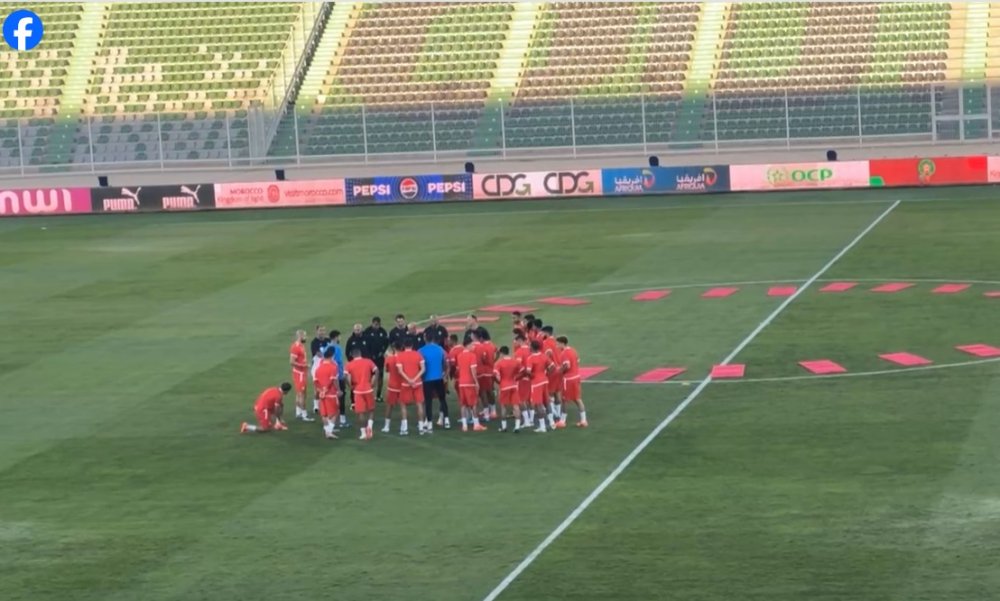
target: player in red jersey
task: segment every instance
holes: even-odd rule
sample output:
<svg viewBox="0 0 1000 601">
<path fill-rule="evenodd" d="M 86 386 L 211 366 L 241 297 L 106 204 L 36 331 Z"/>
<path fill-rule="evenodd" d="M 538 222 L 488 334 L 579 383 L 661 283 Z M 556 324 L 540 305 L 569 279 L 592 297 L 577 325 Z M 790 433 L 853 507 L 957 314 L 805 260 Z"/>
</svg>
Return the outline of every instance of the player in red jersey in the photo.
<svg viewBox="0 0 1000 601">
<path fill-rule="evenodd" d="M 559 425 L 562 413 L 561 397 L 563 384 L 562 369 L 561 352 L 553 335 L 554 331 L 553 326 L 545 326 L 542 330 L 542 344 L 543 350 L 555 368 L 550 371 L 548 377 L 548 405 L 550 420 L 550 424 L 553 428 L 564 427 Z"/>
<path fill-rule="evenodd" d="M 520 361 L 511 356 L 509 348 L 503 345 L 499 350 L 500 359 L 494 365 L 494 375 L 499 387 L 499 397 L 501 408 L 501 432 L 507 432 L 507 418 L 512 413 L 514 420 L 514 433 L 520 432 L 521 416 L 518 383 L 523 369 Z"/>
<path fill-rule="evenodd" d="M 309 415 L 305 407 L 305 397 L 307 382 L 307 373 L 309 366 L 304 344 L 307 336 L 305 330 L 298 330 L 289 350 L 290 356 L 289 360 L 292 372 L 292 382 L 295 392 L 295 418 L 308 422 L 315 421 Z"/>
<path fill-rule="evenodd" d="M 387 392 L 385 410 L 385 424 L 382 430 L 383 433 L 389 433 L 391 425 L 391 415 L 394 408 L 400 406 L 400 402 L 402 385 L 402 377 L 397 368 L 399 356 L 403 349 L 401 341 L 397 340 L 388 348 L 385 356 L 384 373 L 387 374 Z"/>
<path fill-rule="evenodd" d="M 580 416 L 577 426 L 584 428 L 588 427 L 586 409 L 582 399 L 581 380 L 579 370 L 579 357 L 577 351 L 568 344 L 568 339 L 564 336 L 556 338 L 561 351 L 561 370 L 563 374 L 563 400 L 566 405 L 573 404 L 577 406 Z M 562 413 L 560 420 L 565 428 L 566 413 Z"/>
<path fill-rule="evenodd" d="M 320 413 L 323 423 L 324 434 L 327 439 L 336 439 L 335 429 L 339 412 L 339 390 L 338 367 L 334 360 L 334 351 L 333 347 L 328 347 L 315 371 L 314 378 L 314 385 L 320 397 Z"/>
<path fill-rule="evenodd" d="M 351 388 L 355 414 L 357 414 L 361 440 L 370 440 L 373 436 L 372 430 L 373 426 L 375 401 L 373 383 L 378 373 L 378 368 L 372 360 L 362 357 L 362 352 L 359 347 L 352 350 L 352 359 L 346 364 L 346 379 Z"/>
<path fill-rule="evenodd" d="M 542 346 L 540 342 L 534 340 L 531 344 L 531 354 L 528 359 L 526 370 L 531 380 L 531 394 L 530 399 L 532 408 L 530 417 L 533 421 L 537 411 L 539 421 L 535 432 L 546 433 L 546 417 L 545 404 L 547 399 L 548 373 L 551 363 L 547 355 L 542 352 Z"/>
<path fill-rule="evenodd" d="M 448 375 L 452 382 L 456 398 L 459 394 L 457 375 L 457 357 L 467 349 L 459 343 L 458 335 L 452 334 L 450 337 L 451 345 L 448 351 L 447 359 L 448 367 Z"/>
<path fill-rule="evenodd" d="M 494 367 L 496 360 L 496 347 L 490 338 L 488 331 L 483 328 L 478 328 L 475 332 L 475 336 L 479 343 L 477 350 L 480 356 L 480 361 L 478 370 L 479 380 L 480 398 L 486 419 L 494 419 L 498 417 L 496 406 L 496 396 L 494 388 Z"/>
<path fill-rule="evenodd" d="M 531 354 L 531 350 L 528 341 L 522 333 L 515 338 L 515 351 L 514 356 L 521 366 L 521 374 L 518 380 L 518 397 L 521 408 L 522 422 L 522 427 L 528 427 L 532 425 L 532 419 L 530 419 L 531 401 L 531 382 L 526 370 L 528 359 Z"/>
<path fill-rule="evenodd" d="M 425 363 L 423 357 L 415 348 L 415 341 L 412 337 L 404 340 L 404 350 L 399 356 L 397 370 L 402 378 L 401 402 L 402 420 L 400 435 L 408 435 L 408 424 L 407 405 L 416 405 L 416 411 L 418 419 L 418 431 L 420 435 L 431 432 L 430 422 L 425 419 L 424 408 L 423 376 L 426 370 Z"/>
<path fill-rule="evenodd" d="M 257 425 L 253 425 L 246 422 L 241 423 L 240 433 L 256 432 L 263 433 L 272 430 L 288 430 L 280 418 L 283 412 L 283 399 L 285 394 L 292 390 L 292 384 L 285 382 L 279 386 L 265 389 L 258 397 L 253 408 L 257 419 Z"/>
<path fill-rule="evenodd" d="M 479 397 L 479 380 L 478 373 L 479 357 L 474 348 L 474 342 L 470 339 L 464 347 L 464 352 L 458 355 L 456 361 L 456 378 L 458 385 L 461 414 L 462 431 L 467 433 L 470 420 L 473 425 L 473 431 L 486 431 L 485 427 L 480 424 L 477 409 L 477 405 Z"/>
</svg>

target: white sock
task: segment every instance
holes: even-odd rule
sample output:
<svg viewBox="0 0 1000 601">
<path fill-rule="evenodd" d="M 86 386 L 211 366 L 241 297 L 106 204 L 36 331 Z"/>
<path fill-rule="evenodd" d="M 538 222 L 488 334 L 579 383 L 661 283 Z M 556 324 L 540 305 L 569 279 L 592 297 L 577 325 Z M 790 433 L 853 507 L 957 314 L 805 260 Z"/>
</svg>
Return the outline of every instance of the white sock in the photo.
<svg viewBox="0 0 1000 601">
<path fill-rule="evenodd" d="M 479 418 L 477 417 L 473 417 L 473 425 L 476 427 L 480 426 Z"/>
<path fill-rule="evenodd" d="M 248 425 L 247 427 L 247 431 L 252 432 L 256 432 L 258 428 L 256 425 Z"/>
<path fill-rule="evenodd" d="M 539 421 L 539 429 L 544 432 L 546 429 L 545 419 L 541 418 Z"/>
<path fill-rule="evenodd" d="M 550 413 L 546 415 L 549 425 L 554 428 L 555 426 L 555 420 L 552 414 L 553 413 Z"/>
<path fill-rule="evenodd" d="M 555 415 L 557 419 L 562 419 L 563 416 L 562 405 L 561 403 L 555 403 L 553 406 Z"/>
<path fill-rule="evenodd" d="M 408 420 L 402 420 L 401 425 L 401 432 L 405 432 L 408 431 Z"/>
<path fill-rule="evenodd" d="M 581 411 L 580 414 L 580 421 L 582 422 L 586 422 L 587 420 L 586 415 L 586 411 Z"/>
<path fill-rule="evenodd" d="M 501 428 L 504 430 L 508 429 L 507 428 L 507 421 L 506 419 L 502 419 L 501 422 Z"/>
<path fill-rule="evenodd" d="M 461 420 L 460 419 L 463 428 L 467 428 L 468 425 L 467 420 L 467 419 L 463 417 Z"/>
<path fill-rule="evenodd" d="M 314 411 L 318 411 L 319 407 L 319 403 L 318 400 L 314 400 L 313 403 L 313 407 Z"/>
<path fill-rule="evenodd" d="M 515 418 L 514 421 L 514 430 L 516 431 L 520 429 L 521 427 L 521 420 Z"/>
<path fill-rule="evenodd" d="M 374 420 L 370 418 L 367 422 L 367 427 L 368 429 L 372 429 L 373 428 Z"/>
</svg>

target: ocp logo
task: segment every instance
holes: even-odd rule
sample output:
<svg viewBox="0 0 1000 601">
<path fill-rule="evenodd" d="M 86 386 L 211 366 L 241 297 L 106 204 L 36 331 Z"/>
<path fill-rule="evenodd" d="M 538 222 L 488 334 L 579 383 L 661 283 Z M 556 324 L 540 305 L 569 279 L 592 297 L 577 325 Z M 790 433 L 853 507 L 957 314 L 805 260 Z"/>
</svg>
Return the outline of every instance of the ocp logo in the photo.
<svg viewBox="0 0 1000 601">
<path fill-rule="evenodd" d="M 39 16 L 30 10 L 20 9 L 11 13 L 3 20 L 2 29 L 3 36 L 7 44 L 15 51 L 28 51 L 34 49 L 42 40 L 44 31 L 43 24 Z"/>
</svg>

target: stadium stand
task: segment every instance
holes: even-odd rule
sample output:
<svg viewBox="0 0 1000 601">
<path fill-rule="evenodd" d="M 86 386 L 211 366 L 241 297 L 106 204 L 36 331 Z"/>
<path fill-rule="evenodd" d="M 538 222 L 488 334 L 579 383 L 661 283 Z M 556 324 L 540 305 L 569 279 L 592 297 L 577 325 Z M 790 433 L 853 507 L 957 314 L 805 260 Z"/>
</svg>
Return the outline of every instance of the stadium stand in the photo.
<svg viewBox="0 0 1000 601">
<path fill-rule="evenodd" d="M 669 141 L 672 131 L 672 123 L 678 110 L 700 8 L 698 3 L 564 3 L 544 5 L 526 57 L 525 66 L 512 104 L 505 113 L 506 146 L 511 147 L 642 143 L 643 112 L 647 125 L 647 138 L 651 141 Z"/>
<path fill-rule="evenodd" d="M 235 155 L 245 157 L 249 144 L 248 108 L 264 104 L 283 53 L 302 8 L 302 3 L 269 2 L 257 3 L 113 3 L 106 6 L 101 24 L 100 43 L 89 70 L 89 80 L 83 99 L 83 116 L 92 118 L 77 129 L 72 162 L 84 162 L 89 159 L 89 139 L 92 135 L 94 159 L 99 162 L 160 159 L 171 160 L 219 159 L 228 157 L 227 134 Z M 157 130 L 163 133 L 158 141 Z"/>
<path fill-rule="evenodd" d="M 271 154 L 294 155 L 293 129 L 298 121 L 300 152 L 305 155 L 351 154 L 432 151 L 469 148 L 483 112 L 488 88 L 506 37 L 514 5 L 507 3 L 410 3 L 401 4 L 355 4 L 341 40 L 329 61 L 317 61 L 312 68 L 321 74 L 315 88 L 301 90 L 296 115 L 284 118 Z"/>
<path fill-rule="evenodd" d="M 862 104 L 863 135 L 918 133 L 931 132 L 931 83 L 945 80 L 949 46 L 950 4 L 942 3 L 787 3 L 734 3 L 725 35 L 715 82 L 715 115 L 720 139 L 765 139 L 769 138 L 858 136 L 858 101 Z M 704 141 L 714 138 L 713 128 L 705 127 L 701 136 Z M 786 93 L 789 122 L 786 126 Z"/>
<path fill-rule="evenodd" d="M 81 3 L 50 3 L 32 7 L 45 24 L 45 46 L 29 53 L 18 53 L 2 45 L 5 50 L 0 50 L 0 158 L 0 164 L 37 163 L 44 157 L 60 103 L 83 8 Z M 24 6 L 19 4 L 3 3 L 0 7 L 0 15 L 5 15 Z M 17 126 L 20 121 L 20 144 Z"/>
<path fill-rule="evenodd" d="M 29 53 L 0 52 L 0 166 L 216 159 L 464 151 L 489 152 L 518 148 L 671 143 L 678 145 L 736 141 L 898 135 L 987 137 L 991 125 L 1000 126 L 1000 94 L 987 85 L 1000 75 L 1000 3 L 886 2 L 655 3 L 651 2 L 449 3 L 143 2 L 29 3 L 47 25 L 43 46 Z M 0 14 L 25 6 L 3 3 Z"/>
</svg>

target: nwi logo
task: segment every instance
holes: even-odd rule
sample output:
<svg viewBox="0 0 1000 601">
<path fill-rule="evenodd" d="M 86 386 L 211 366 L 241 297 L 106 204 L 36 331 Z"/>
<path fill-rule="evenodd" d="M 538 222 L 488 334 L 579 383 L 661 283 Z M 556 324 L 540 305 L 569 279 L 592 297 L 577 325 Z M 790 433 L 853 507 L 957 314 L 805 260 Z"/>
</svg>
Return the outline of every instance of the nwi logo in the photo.
<svg viewBox="0 0 1000 601">
<path fill-rule="evenodd" d="M 23 190 L 0 190 L 0 215 L 69 213 L 74 211 L 72 192 L 67 189 L 25 189 Z"/>
</svg>

